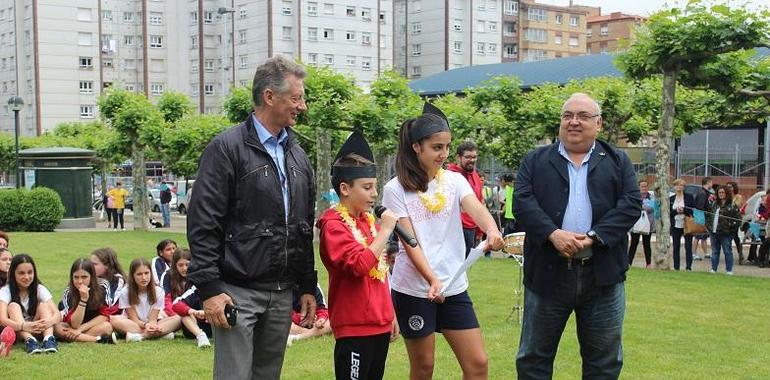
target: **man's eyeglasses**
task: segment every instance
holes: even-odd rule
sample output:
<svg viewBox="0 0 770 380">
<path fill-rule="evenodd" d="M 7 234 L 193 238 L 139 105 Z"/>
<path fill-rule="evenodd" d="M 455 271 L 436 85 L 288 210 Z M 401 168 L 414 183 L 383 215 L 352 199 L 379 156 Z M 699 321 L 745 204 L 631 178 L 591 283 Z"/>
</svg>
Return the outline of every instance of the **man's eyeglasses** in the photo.
<svg viewBox="0 0 770 380">
<path fill-rule="evenodd" d="M 593 118 L 600 116 L 600 114 L 591 114 L 587 112 L 580 112 L 576 114 L 575 114 L 571 112 L 565 112 L 561 114 L 561 120 L 565 122 L 570 122 L 573 118 L 577 117 L 578 120 L 584 122 L 591 120 Z"/>
</svg>

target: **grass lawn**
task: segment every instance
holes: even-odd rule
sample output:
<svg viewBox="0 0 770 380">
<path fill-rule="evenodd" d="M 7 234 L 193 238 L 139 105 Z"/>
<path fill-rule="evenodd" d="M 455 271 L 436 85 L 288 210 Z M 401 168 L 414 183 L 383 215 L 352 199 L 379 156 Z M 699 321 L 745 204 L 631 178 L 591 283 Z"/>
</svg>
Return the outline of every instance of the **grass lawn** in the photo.
<svg viewBox="0 0 770 380">
<path fill-rule="evenodd" d="M 626 282 L 627 298 L 624 338 L 625 365 L 621 377 L 629 379 L 770 379 L 770 324 L 767 317 L 770 309 L 770 280 L 699 273 L 662 272 L 632 269 Z M 10 359 L 0 360 L 2 379 L 98 378 L 211 378 L 213 350 L 197 350 L 194 341 L 178 338 L 173 341 L 154 341 L 113 346 L 89 344 L 60 344 L 59 354 L 27 356 L 20 345 L 15 346 Z M 138 256 L 153 257 L 156 243 L 167 236 L 185 245 L 184 235 L 155 232 L 95 232 L 90 233 L 13 233 L 11 245 L 13 251 L 29 253 L 36 259 L 40 277 L 52 292 L 57 302 L 66 283 L 70 264 L 77 257 L 87 257 L 92 249 L 109 245 L 117 250 L 125 269 L 130 259 Z M 490 358 L 490 379 L 512 379 L 516 378 L 515 359 L 519 336 L 519 325 L 506 320 L 515 299 L 514 290 L 519 271 L 512 259 L 482 260 L 470 270 L 471 292 L 483 331 L 486 348 Z M 297 342 L 287 350 L 283 373 L 283 379 L 333 379 L 333 337 Z M 580 360 L 573 320 L 569 322 L 555 364 L 555 379 L 571 379 L 580 378 Z M 461 379 L 460 369 L 446 343 L 438 337 L 435 372 L 435 379 Z M 386 379 L 408 379 L 408 363 L 402 339 L 391 345 L 386 372 Z M 322 284 L 326 284 L 326 272 L 316 259 Z"/>
</svg>

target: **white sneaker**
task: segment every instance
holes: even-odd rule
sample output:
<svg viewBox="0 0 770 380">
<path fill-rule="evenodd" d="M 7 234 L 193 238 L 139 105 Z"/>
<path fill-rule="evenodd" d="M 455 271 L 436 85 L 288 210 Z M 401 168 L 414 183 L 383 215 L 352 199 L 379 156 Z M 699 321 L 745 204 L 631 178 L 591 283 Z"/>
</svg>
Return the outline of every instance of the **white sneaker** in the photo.
<svg viewBox="0 0 770 380">
<path fill-rule="evenodd" d="M 139 342 L 143 340 L 143 336 L 139 333 L 135 333 L 127 332 L 126 335 L 126 342 Z"/>
<path fill-rule="evenodd" d="M 117 228 L 113 228 L 113 231 L 118 231 L 118 229 Z"/>
<path fill-rule="evenodd" d="M 126 231 L 126 228 L 121 228 L 121 231 Z"/>
<path fill-rule="evenodd" d="M 196 337 L 197 341 L 197 347 L 200 348 L 210 347 L 211 345 L 209 340 L 205 333 L 202 333 Z"/>
<path fill-rule="evenodd" d="M 713 273 L 718 273 L 714 270 L 712 269 L 708 272 Z"/>
<path fill-rule="evenodd" d="M 175 334 L 174 331 L 163 336 L 162 338 L 168 340 L 173 340 L 175 338 Z"/>
<path fill-rule="evenodd" d="M 728 271 L 727 270 L 726 275 L 732 275 L 735 274 L 731 271 Z"/>
<path fill-rule="evenodd" d="M 287 338 L 287 347 L 291 347 L 295 339 L 295 335 L 291 335 L 291 333 Z"/>
</svg>

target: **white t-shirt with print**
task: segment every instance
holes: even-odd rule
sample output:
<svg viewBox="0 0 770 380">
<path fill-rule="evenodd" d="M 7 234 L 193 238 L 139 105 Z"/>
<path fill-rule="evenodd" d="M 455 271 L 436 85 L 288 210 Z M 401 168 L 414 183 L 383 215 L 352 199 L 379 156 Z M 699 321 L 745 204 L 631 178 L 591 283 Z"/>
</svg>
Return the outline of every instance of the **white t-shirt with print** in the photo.
<svg viewBox="0 0 770 380">
<path fill-rule="evenodd" d="M 475 196 L 467 180 L 458 173 L 443 170 L 444 193 L 447 201 L 445 207 L 435 214 L 427 210 L 420 200 L 417 192 L 406 192 L 396 178 L 391 179 L 385 186 L 383 192 L 383 205 L 400 217 L 409 217 L 415 231 L 415 236 L 432 270 L 442 283 L 446 284 L 457 271 L 465 260 L 465 244 L 460 213 L 461 209 L 460 201 L 466 196 L 471 195 Z M 417 270 L 400 242 L 391 279 L 392 289 L 415 297 L 426 298 L 430 286 Z M 463 274 L 443 295 L 452 296 L 461 293 L 468 288 L 467 276 Z M 438 186 L 436 179 L 429 183 L 426 194 L 433 199 Z"/>
<path fill-rule="evenodd" d="M 119 308 L 123 310 L 123 316 L 128 317 L 127 309 L 134 306 L 137 313 L 138 319 L 144 322 L 149 322 L 149 316 L 152 309 L 163 310 L 164 306 L 164 292 L 161 287 L 155 285 L 156 302 L 152 305 L 148 303 L 148 294 L 145 292 L 139 294 L 139 303 L 135 305 L 130 305 L 128 292 L 130 287 L 126 286 L 120 291 L 119 302 Z"/>
<path fill-rule="evenodd" d="M 38 284 L 37 289 L 37 299 L 39 304 L 45 303 L 52 299 L 52 296 L 50 292 L 44 285 Z M 8 285 L 1 287 L 0 290 L 0 302 L 4 302 L 8 305 L 11 301 L 11 296 L 10 289 Z M 30 309 L 29 308 L 29 298 L 28 296 L 24 298 L 20 298 L 21 305 L 23 308 L 23 315 L 26 321 L 34 317 L 27 314 L 26 310 Z"/>
</svg>

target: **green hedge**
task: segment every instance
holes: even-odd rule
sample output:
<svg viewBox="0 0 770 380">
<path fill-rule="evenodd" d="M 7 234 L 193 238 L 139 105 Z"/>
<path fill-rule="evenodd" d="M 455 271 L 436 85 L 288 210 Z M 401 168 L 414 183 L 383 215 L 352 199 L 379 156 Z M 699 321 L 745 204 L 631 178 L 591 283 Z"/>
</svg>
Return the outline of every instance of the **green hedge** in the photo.
<svg viewBox="0 0 770 380">
<path fill-rule="evenodd" d="M 48 188 L 40 187 L 30 190 L 23 189 L 17 190 L 8 190 L 0 191 L 0 229 L 6 231 L 53 231 L 63 218 L 65 209 L 58 193 Z"/>
</svg>

